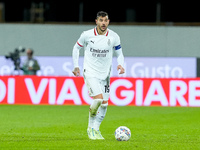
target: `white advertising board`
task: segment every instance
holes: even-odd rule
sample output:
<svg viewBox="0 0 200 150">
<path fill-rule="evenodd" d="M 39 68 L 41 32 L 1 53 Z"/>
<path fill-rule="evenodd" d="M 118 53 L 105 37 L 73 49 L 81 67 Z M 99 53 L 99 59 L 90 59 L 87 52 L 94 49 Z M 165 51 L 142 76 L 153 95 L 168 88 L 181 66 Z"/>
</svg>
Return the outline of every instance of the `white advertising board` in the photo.
<svg viewBox="0 0 200 150">
<path fill-rule="evenodd" d="M 121 77 L 154 78 L 185 78 L 189 77 L 190 78 L 196 77 L 196 58 L 192 57 L 125 57 L 125 60 L 124 67 L 126 71 L 125 74 L 121 75 Z M 73 64 L 72 57 L 66 56 L 67 57 L 43 56 L 36 56 L 35 58 L 37 59 L 40 65 L 41 69 L 37 73 L 37 75 L 42 76 L 73 76 L 72 72 L 73 68 Z M 14 67 L 13 63 L 10 59 L 6 59 L 4 56 L 0 56 L 0 75 L 9 75 L 18 74 L 18 72 L 14 71 Z M 120 76 L 117 71 L 117 60 L 114 56 L 113 61 L 111 75 L 113 77 L 120 77 Z M 80 69 L 82 69 L 83 63 L 83 57 L 80 57 L 79 61 Z M 21 63 L 23 63 L 25 59 L 24 55 L 22 58 L 21 56 Z M 22 70 L 19 74 L 23 74 Z"/>
</svg>

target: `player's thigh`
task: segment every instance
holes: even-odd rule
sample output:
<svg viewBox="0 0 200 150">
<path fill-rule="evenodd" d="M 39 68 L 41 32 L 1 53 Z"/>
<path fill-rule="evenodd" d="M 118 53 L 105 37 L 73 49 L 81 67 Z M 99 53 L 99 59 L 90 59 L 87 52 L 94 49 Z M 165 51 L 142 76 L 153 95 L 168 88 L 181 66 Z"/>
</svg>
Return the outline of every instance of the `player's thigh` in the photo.
<svg viewBox="0 0 200 150">
<path fill-rule="evenodd" d="M 86 85 L 89 92 L 89 95 L 93 97 L 98 95 L 101 94 L 102 94 L 101 84 L 100 83 L 99 79 L 92 77 L 88 77 L 84 75 L 84 80 Z"/>
</svg>

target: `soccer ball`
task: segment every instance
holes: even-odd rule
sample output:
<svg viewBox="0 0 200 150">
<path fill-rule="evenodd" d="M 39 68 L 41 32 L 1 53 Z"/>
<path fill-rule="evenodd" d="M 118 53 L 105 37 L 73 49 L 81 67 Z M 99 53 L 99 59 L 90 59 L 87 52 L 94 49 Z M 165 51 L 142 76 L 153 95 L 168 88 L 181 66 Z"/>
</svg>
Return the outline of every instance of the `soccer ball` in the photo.
<svg viewBox="0 0 200 150">
<path fill-rule="evenodd" d="M 122 126 L 118 127 L 115 131 L 115 139 L 119 141 L 128 141 L 129 140 L 131 136 L 131 132 L 130 129 L 125 126 Z"/>
</svg>

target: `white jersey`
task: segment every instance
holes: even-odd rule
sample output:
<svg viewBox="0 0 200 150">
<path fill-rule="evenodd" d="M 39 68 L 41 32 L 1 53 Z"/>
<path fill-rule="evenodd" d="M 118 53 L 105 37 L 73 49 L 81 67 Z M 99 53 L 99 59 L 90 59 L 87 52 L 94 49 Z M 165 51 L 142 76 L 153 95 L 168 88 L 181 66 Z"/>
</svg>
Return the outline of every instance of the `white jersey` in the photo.
<svg viewBox="0 0 200 150">
<path fill-rule="evenodd" d="M 122 60 L 120 61 L 119 59 L 118 64 L 119 64 L 123 66 L 123 55 L 121 51 L 122 51 L 120 43 L 120 39 L 118 35 L 113 31 L 108 29 L 105 35 L 98 35 L 96 28 L 83 32 L 77 42 L 77 43 L 79 47 L 83 47 L 85 51 L 84 56 L 84 73 L 92 77 L 95 77 L 101 79 L 106 79 L 110 74 L 111 67 L 113 54 L 114 51 L 120 51 L 122 55 Z M 74 62 L 75 68 L 77 65 L 77 63 L 75 59 Z"/>
</svg>

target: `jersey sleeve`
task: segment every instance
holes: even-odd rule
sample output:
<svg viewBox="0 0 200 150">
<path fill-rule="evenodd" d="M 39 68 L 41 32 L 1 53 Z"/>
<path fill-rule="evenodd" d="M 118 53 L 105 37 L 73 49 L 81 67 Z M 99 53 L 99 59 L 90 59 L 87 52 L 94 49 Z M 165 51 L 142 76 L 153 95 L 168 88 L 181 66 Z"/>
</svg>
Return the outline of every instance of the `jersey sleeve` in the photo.
<svg viewBox="0 0 200 150">
<path fill-rule="evenodd" d="M 79 67 L 78 63 L 79 59 L 79 50 L 83 47 L 81 47 L 76 43 L 73 48 L 72 55 L 73 60 L 74 68 Z"/>
<path fill-rule="evenodd" d="M 84 31 L 79 38 L 77 42 L 77 44 L 81 47 L 83 47 L 85 42 L 85 38 L 86 38 Z"/>
<path fill-rule="evenodd" d="M 85 36 L 84 32 L 83 32 L 76 43 L 73 48 L 72 55 L 73 60 L 74 68 L 79 67 L 78 63 L 79 59 L 79 51 L 84 45 L 85 40 Z"/>
<path fill-rule="evenodd" d="M 121 45 L 120 38 L 116 33 L 115 37 L 114 48 L 113 46 L 114 50 L 118 50 L 121 49 Z"/>
<path fill-rule="evenodd" d="M 115 40 L 114 47 L 113 47 L 115 55 L 117 56 L 117 60 L 118 64 L 119 65 L 123 66 L 124 62 L 124 58 L 121 45 L 120 41 L 120 37 L 116 34 Z"/>
</svg>

